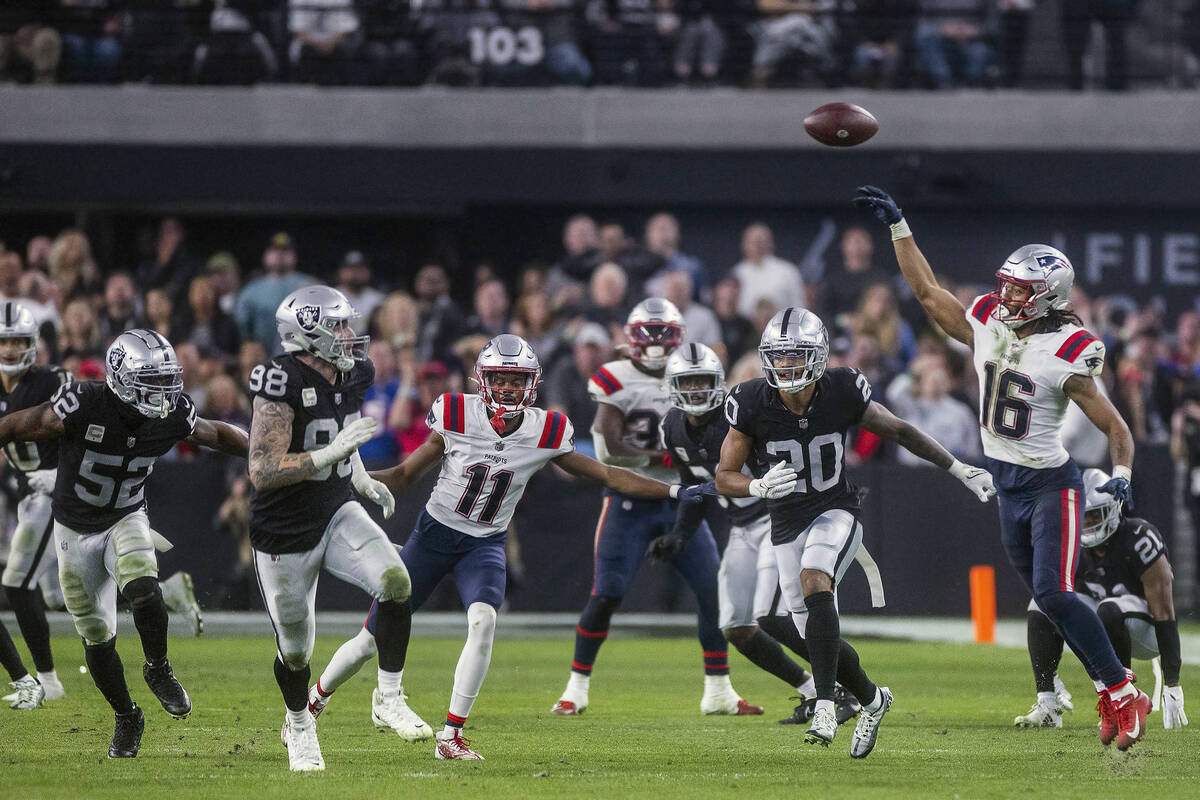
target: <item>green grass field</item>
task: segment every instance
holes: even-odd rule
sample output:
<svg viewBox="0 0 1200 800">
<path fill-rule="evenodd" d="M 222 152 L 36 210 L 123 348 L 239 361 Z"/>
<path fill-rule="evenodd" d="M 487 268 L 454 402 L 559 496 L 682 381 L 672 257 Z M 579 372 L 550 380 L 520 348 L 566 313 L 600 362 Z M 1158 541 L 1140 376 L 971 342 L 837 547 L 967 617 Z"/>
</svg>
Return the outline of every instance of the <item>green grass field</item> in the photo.
<svg viewBox="0 0 1200 800">
<path fill-rule="evenodd" d="M 734 654 L 734 684 L 745 698 L 767 707 L 766 717 L 703 717 L 697 712 L 702 688 L 699 649 L 694 640 L 614 637 L 603 649 L 592 684 L 591 707 L 579 718 L 557 718 L 548 713 L 568 675 L 570 639 L 498 639 L 491 670 L 465 734 L 488 760 L 481 762 L 437 762 L 431 744 L 410 745 L 370 725 L 369 710 L 374 664 L 340 690 L 319 722 L 319 733 L 328 769 L 322 774 L 292 775 L 278 733 L 284 709 L 271 672 L 272 642 L 265 638 L 173 639 L 172 660 L 196 707 L 186 722 L 167 718 L 141 680 L 137 639 L 123 635 L 121 644 L 133 695 L 148 715 L 141 753 L 135 761 L 106 759 L 113 717 L 88 676 L 77 672 L 83 657 L 76 639 L 55 639 L 55 650 L 68 697 L 32 714 L 4 711 L 0 737 L 4 798 L 289 798 L 432 797 L 436 791 L 463 797 L 689 797 L 728 796 L 829 798 L 1030 797 L 1200 797 L 1200 704 L 1188 730 L 1164 731 L 1158 713 L 1151 717 L 1148 737 L 1128 755 L 1106 750 L 1098 743 L 1090 682 L 1069 654 L 1061 671 L 1079 704 L 1062 731 L 1016 730 L 1010 722 L 1033 701 L 1032 681 L 1024 651 L 987 646 L 858 641 L 869 674 L 892 687 L 897 699 L 882 727 L 878 747 L 866 761 L 851 760 L 848 751 L 853 722 L 843 725 L 829 750 L 803 745 L 801 729 L 774 723 L 792 710 L 787 689 Z M 413 641 L 405 681 L 411 704 L 432 726 L 441 727 L 461 641 L 419 638 Z M 318 639 L 313 668 L 322 667 L 340 641 Z M 1185 666 L 1185 692 L 1200 699 L 1200 685 Z"/>
</svg>

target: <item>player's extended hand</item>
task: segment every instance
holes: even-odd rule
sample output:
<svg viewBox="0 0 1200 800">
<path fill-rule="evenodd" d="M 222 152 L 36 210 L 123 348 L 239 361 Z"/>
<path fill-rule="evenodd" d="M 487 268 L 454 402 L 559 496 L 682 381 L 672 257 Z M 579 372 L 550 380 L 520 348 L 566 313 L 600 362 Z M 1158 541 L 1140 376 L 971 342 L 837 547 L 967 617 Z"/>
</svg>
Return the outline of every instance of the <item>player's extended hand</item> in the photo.
<svg viewBox="0 0 1200 800">
<path fill-rule="evenodd" d="M 355 491 L 363 497 L 380 506 L 385 520 L 393 515 L 395 508 L 395 500 L 388 486 L 364 473 L 361 477 L 355 476 L 352 481 Z"/>
<path fill-rule="evenodd" d="M 681 486 L 677 494 L 676 499 L 681 502 L 686 503 L 698 503 L 703 501 L 704 497 L 709 496 L 713 496 L 717 494 L 714 481 L 709 481 L 704 483 L 690 486 Z"/>
<path fill-rule="evenodd" d="M 673 559 L 686 546 L 686 540 L 682 535 L 674 533 L 668 533 L 651 540 L 644 556 L 653 563 L 665 563 Z"/>
<path fill-rule="evenodd" d="M 1106 493 L 1111 495 L 1118 501 L 1124 504 L 1125 510 L 1133 511 L 1132 490 L 1131 485 L 1129 480 L 1123 477 L 1115 477 L 1097 488 L 1096 491 Z"/>
<path fill-rule="evenodd" d="M 770 469 L 762 478 L 755 479 L 750 482 L 749 489 L 751 496 L 767 499 L 776 499 L 786 496 L 795 490 L 799 475 L 789 463 L 781 461 Z"/>
<path fill-rule="evenodd" d="M 1169 729 L 1188 725 L 1188 720 L 1184 710 L 1184 694 L 1181 686 L 1166 686 L 1163 693 L 1162 702 L 1163 723 L 1165 728 Z"/>
<path fill-rule="evenodd" d="M 57 469 L 49 469 L 45 470 L 38 470 L 27 473 L 28 485 L 33 492 L 46 495 L 50 495 L 53 491 L 55 485 L 57 474 Z"/>
<path fill-rule="evenodd" d="M 327 446 L 310 452 L 315 465 L 319 470 L 330 464 L 344 460 L 354 453 L 358 448 L 376 435 L 378 427 L 378 421 L 372 417 L 362 417 L 345 426 Z"/>
<path fill-rule="evenodd" d="M 996 494 L 991 475 L 984 469 L 971 466 L 955 460 L 948 470 L 950 474 L 957 478 L 976 494 L 980 501 L 986 503 Z"/>
<path fill-rule="evenodd" d="M 871 211 L 876 217 L 889 226 L 900 222 L 903 217 L 902 211 L 890 195 L 880 188 L 868 184 L 857 188 L 853 203 L 858 208 Z"/>
</svg>

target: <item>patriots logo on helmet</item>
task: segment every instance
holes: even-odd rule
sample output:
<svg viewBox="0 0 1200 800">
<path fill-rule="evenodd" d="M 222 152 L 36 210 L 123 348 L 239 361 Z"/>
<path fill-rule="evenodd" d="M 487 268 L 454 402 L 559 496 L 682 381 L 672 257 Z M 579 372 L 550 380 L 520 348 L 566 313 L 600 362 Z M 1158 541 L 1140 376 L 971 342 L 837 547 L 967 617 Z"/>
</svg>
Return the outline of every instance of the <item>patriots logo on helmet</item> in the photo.
<svg viewBox="0 0 1200 800">
<path fill-rule="evenodd" d="M 1037 261 L 1038 265 L 1044 268 L 1048 273 L 1060 268 L 1065 268 L 1066 265 L 1059 256 L 1047 255 L 1037 257 Z"/>
<path fill-rule="evenodd" d="M 317 325 L 320 315 L 320 307 L 315 305 L 307 305 L 299 307 L 296 311 L 297 322 L 302 329 L 306 331 L 310 331 Z"/>
<path fill-rule="evenodd" d="M 114 372 L 120 369 L 126 357 L 126 353 L 123 347 L 117 346 L 109 350 L 108 357 L 108 365 Z"/>
</svg>

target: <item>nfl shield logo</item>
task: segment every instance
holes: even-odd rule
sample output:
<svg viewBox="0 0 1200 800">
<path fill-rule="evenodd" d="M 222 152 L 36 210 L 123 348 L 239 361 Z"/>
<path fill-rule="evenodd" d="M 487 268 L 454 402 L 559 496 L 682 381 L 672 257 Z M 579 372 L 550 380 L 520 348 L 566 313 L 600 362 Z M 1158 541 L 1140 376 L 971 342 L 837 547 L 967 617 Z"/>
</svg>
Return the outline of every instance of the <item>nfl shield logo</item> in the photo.
<svg viewBox="0 0 1200 800">
<path fill-rule="evenodd" d="M 313 329 L 319 321 L 320 307 L 315 305 L 306 305 L 296 309 L 296 316 L 298 324 L 303 330 L 308 331 Z"/>
<path fill-rule="evenodd" d="M 802 418 L 798 420 L 798 424 L 800 429 L 807 429 L 809 422 L 806 418 Z"/>
<path fill-rule="evenodd" d="M 339 392 L 334 394 L 334 401 L 336 405 L 340 405 L 342 402 L 342 393 Z"/>
<path fill-rule="evenodd" d="M 136 442 L 136 437 L 129 436 L 126 441 L 127 448 L 131 448 L 135 446 Z"/>
</svg>

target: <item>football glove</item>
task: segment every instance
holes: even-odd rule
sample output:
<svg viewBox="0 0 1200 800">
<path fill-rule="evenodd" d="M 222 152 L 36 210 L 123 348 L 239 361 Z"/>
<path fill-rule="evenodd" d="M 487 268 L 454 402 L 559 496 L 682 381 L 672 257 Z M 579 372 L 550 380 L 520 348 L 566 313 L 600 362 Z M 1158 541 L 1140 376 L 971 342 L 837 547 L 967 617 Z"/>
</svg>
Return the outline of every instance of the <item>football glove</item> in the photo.
<svg viewBox="0 0 1200 800">
<path fill-rule="evenodd" d="M 966 485 L 978 497 L 980 501 L 985 503 L 996 494 L 991 475 L 984 469 L 971 466 L 955 460 L 947 471 Z"/>
<path fill-rule="evenodd" d="M 786 496 L 795 490 L 798 479 L 798 473 L 786 462 L 781 461 L 773 467 L 761 478 L 755 479 L 750 482 L 749 489 L 751 495 L 757 497 L 765 499 L 776 499 Z"/>
<path fill-rule="evenodd" d="M 712 496 L 717 494 L 714 481 L 710 481 L 700 484 L 688 486 L 679 486 L 672 493 L 673 497 L 679 501 L 685 503 L 697 503 L 702 502 L 705 496 Z"/>
<path fill-rule="evenodd" d="M 1127 511 L 1133 511 L 1132 492 L 1131 484 L 1129 480 L 1123 477 L 1114 477 L 1102 485 L 1096 488 L 1096 491 L 1106 493 L 1111 495 L 1118 501 L 1122 503 Z"/>
<path fill-rule="evenodd" d="M 391 492 L 385 484 L 371 477 L 365 468 L 360 456 L 355 452 L 352 457 L 351 464 L 351 483 L 356 492 L 361 496 L 380 506 L 385 520 L 393 515 L 395 508 L 395 499 Z"/>
<path fill-rule="evenodd" d="M 376 435 L 378 423 L 373 417 L 362 417 L 345 426 L 329 444 L 321 448 L 310 452 L 312 460 L 318 471 L 330 465 L 344 460 L 356 452 L 358 448 Z"/>
<path fill-rule="evenodd" d="M 673 559 L 686 545 L 687 541 L 681 534 L 670 533 L 659 536 L 651 541 L 644 556 L 653 563 L 664 563 Z"/>
<path fill-rule="evenodd" d="M 860 209 L 869 210 L 880 220 L 889 226 L 899 223 L 903 218 L 902 211 L 890 195 L 877 187 L 866 185 L 858 187 L 853 201 L 854 205 Z"/>
<path fill-rule="evenodd" d="M 1165 728 L 1169 729 L 1188 725 L 1188 720 L 1184 710 L 1184 694 L 1181 686 L 1166 686 L 1163 692 L 1162 703 L 1163 723 Z"/>
<path fill-rule="evenodd" d="M 44 470 L 37 470 L 27 473 L 27 478 L 30 488 L 33 492 L 46 495 L 50 495 L 53 491 L 55 485 L 57 474 L 57 469 L 48 469 Z"/>
</svg>

